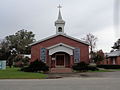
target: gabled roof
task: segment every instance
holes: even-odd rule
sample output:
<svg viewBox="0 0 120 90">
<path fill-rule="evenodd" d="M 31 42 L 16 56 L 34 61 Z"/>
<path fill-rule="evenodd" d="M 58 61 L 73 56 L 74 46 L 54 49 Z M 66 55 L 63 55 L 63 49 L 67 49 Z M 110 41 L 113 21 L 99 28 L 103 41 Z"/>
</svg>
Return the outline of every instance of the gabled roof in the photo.
<svg viewBox="0 0 120 90">
<path fill-rule="evenodd" d="M 114 51 L 109 53 L 108 52 L 107 57 L 115 57 L 120 56 L 120 51 Z"/>
<path fill-rule="evenodd" d="M 76 41 L 84 44 L 89 46 L 89 44 L 85 42 L 75 38 L 67 35 L 65 34 L 56 34 L 54 35 L 53 35 L 49 37 L 42 39 L 31 44 L 28 45 L 31 46 L 32 46 L 39 43 L 47 40 L 53 38 L 57 36 L 61 36 L 66 37 L 68 38 Z"/>
<path fill-rule="evenodd" d="M 71 49 L 76 49 L 74 47 L 67 45 L 63 43 L 61 43 L 48 47 L 47 48 L 47 49 L 51 49 L 59 46 L 63 46 Z"/>
<path fill-rule="evenodd" d="M 55 25 L 58 24 L 65 24 L 65 22 L 62 18 L 61 11 L 60 10 L 61 6 L 59 4 L 58 8 L 59 7 L 58 19 L 55 21 Z"/>
</svg>

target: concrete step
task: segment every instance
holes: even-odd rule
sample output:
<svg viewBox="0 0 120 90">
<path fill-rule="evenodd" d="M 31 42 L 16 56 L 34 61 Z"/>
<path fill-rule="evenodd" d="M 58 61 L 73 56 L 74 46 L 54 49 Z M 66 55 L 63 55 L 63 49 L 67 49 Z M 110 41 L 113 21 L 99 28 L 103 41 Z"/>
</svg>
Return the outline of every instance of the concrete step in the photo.
<svg viewBox="0 0 120 90">
<path fill-rule="evenodd" d="M 50 71 L 50 73 L 71 73 L 72 71 L 72 69 L 70 68 L 51 68 Z"/>
</svg>

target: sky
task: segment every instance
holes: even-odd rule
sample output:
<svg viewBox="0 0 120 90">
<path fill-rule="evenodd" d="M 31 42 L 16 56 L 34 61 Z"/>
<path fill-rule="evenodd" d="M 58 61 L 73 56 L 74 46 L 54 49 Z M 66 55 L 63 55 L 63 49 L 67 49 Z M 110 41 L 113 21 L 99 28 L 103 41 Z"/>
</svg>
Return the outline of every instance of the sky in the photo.
<svg viewBox="0 0 120 90">
<path fill-rule="evenodd" d="M 65 33 L 73 37 L 80 39 L 84 37 L 89 33 L 93 34 L 94 35 L 98 38 L 96 47 L 96 51 L 101 49 L 105 52 L 109 52 L 111 50 L 114 43 L 119 38 L 120 34 L 120 29 L 116 27 L 120 26 L 119 22 L 115 28 L 115 24 L 114 21 L 118 22 L 119 19 L 120 21 L 120 17 L 118 20 L 119 14 L 115 11 L 117 11 L 115 3 L 115 0 L 0 0 L 0 39 L 2 39 L 6 36 L 11 35 L 18 31 L 22 29 L 25 29 L 29 31 L 32 31 L 35 35 L 36 40 L 39 40 L 55 34 L 56 33 L 56 29 L 54 25 L 54 23 L 57 19 L 58 15 L 58 9 L 57 7 L 60 3 L 62 7 L 61 11 L 63 19 L 66 23 L 65 28 Z M 120 9 L 117 10 L 120 12 Z M 118 0 L 118 4 L 120 1 Z"/>
</svg>

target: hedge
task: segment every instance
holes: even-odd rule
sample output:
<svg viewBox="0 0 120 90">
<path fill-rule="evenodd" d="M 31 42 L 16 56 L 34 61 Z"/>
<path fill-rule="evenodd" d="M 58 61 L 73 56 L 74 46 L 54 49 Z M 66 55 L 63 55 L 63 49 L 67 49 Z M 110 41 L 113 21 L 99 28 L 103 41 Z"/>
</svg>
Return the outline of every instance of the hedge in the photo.
<svg viewBox="0 0 120 90">
<path fill-rule="evenodd" d="M 98 68 L 111 69 L 120 69 L 120 65 L 97 65 Z"/>
<path fill-rule="evenodd" d="M 80 71 L 89 71 L 87 70 L 95 71 L 100 69 L 96 68 L 98 67 L 92 66 L 89 65 L 84 62 L 79 62 L 81 63 L 78 63 L 74 65 L 73 64 L 73 68 L 72 66 L 73 70 Z"/>
<path fill-rule="evenodd" d="M 41 71 L 45 72 L 49 71 L 49 67 L 43 62 L 38 60 L 35 60 L 33 63 L 32 61 L 28 67 L 25 67 L 21 68 L 21 71 L 28 72 L 41 72 Z"/>
</svg>

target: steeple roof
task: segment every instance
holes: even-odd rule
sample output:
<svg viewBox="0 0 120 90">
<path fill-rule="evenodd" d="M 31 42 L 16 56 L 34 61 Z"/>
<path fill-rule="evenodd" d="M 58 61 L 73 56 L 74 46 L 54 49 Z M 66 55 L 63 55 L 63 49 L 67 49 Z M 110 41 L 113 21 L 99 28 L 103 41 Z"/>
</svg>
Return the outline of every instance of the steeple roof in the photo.
<svg viewBox="0 0 120 90">
<path fill-rule="evenodd" d="M 59 4 L 58 8 L 59 8 L 58 18 L 55 22 L 55 26 L 57 24 L 65 24 L 65 21 L 62 19 L 61 10 L 60 11 L 61 6 Z"/>
<path fill-rule="evenodd" d="M 62 20 L 62 18 L 60 9 L 59 8 L 58 20 Z"/>
</svg>

